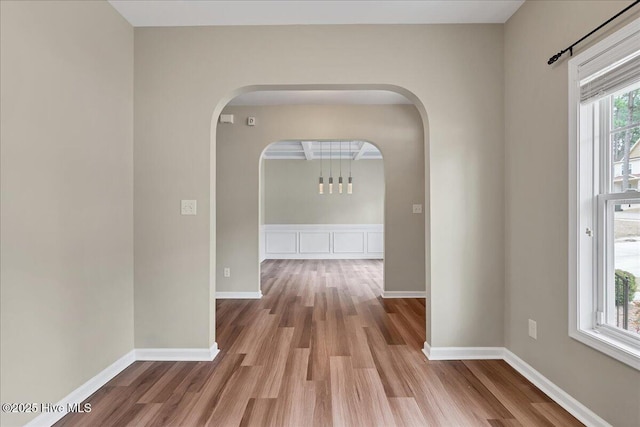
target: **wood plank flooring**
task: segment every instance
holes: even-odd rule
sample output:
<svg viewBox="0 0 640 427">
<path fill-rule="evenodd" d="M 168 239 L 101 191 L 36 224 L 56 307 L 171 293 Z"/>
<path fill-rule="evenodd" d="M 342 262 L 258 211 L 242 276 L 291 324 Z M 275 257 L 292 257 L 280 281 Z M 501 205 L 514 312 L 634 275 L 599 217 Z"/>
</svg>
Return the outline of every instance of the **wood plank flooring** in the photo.
<svg viewBox="0 0 640 427">
<path fill-rule="evenodd" d="M 369 260 L 272 260 L 262 264 L 262 289 L 264 296 L 261 300 L 222 300 L 217 303 L 217 343 L 222 351 L 213 362 L 135 362 L 88 399 L 93 409 L 91 413 L 66 415 L 57 425 L 66 426 L 417 426 L 572 426 L 581 424 L 503 361 L 428 361 L 421 352 L 425 336 L 424 299 L 381 299 L 382 262 Z"/>
</svg>

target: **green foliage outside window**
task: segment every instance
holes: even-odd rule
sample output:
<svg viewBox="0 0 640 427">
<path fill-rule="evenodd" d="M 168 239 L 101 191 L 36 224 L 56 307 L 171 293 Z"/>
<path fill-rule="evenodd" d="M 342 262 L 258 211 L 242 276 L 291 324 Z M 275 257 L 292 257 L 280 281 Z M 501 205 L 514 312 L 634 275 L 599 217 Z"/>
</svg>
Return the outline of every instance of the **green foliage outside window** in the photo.
<svg viewBox="0 0 640 427">
<path fill-rule="evenodd" d="M 629 281 L 629 302 L 631 302 L 637 290 L 637 285 L 636 278 L 633 274 L 623 270 L 615 269 L 615 305 L 618 307 L 623 305 L 624 297 L 624 282 L 625 276 Z"/>
</svg>

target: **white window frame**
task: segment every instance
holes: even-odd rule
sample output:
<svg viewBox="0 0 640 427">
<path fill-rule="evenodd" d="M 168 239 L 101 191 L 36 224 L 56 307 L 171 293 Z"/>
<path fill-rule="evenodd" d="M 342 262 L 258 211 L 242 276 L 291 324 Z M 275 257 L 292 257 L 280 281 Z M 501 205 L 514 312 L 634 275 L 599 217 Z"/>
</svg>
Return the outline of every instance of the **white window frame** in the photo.
<svg viewBox="0 0 640 427">
<path fill-rule="evenodd" d="M 611 183 L 608 176 L 599 176 L 600 157 L 609 155 L 608 148 L 595 149 L 593 141 L 580 141 L 580 75 L 588 75 L 620 60 L 635 50 L 640 43 L 640 19 L 636 19 L 625 27 L 571 59 L 568 64 L 569 80 L 569 336 L 639 370 L 640 366 L 640 341 L 624 332 L 607 325 L 604 317 L 603 272 L 612 267 L 611 259 L 606 259 L 606 239 L 611 230 L 607 230 L 607 221 L 600 212 L 604 212 L 604 206 L 613 201 L 630 199 L 628 194 L 603 194 L 594 198 L 595 187 L 600 188 L 603 182 Z M 600 123 L 600 114 L 594 115 L 592 123 L 594 137 L 602 139 L 600 129 L 609 127 L 604 123 Z"/>
</svg>

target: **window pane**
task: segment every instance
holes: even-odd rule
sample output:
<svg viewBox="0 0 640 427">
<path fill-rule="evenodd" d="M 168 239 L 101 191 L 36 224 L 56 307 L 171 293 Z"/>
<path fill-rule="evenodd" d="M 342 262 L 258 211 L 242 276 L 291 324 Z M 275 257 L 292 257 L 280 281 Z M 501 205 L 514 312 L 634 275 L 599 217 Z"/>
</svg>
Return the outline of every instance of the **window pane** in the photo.
<svg viewBox="0 0 640 427">
<path fill-rule="evenodd" d="M 629 90 L 626 92 L 612 96 L 612 130 L 617 129 L 631 125 L 640 123 L 640 88 L 636 88 L 635 90 Z"/>
<path fill-rule="evenodd" d="M 612 325 L 640 335 L 640 200 L 634 203 L 616 204 L 613 215 L 614 241 L 614 254 L 613 258 L 615 271 L 615 316 L 608 316 Z"/>
<path fill-rule="evenodd" d="M 612 177 L 611 188 L 612 193 L 619 193 L 634 189 L 636 190 L 640 189 L 639 185 L 640 177 L 640 126 L 636 126 L 619 132 L 612 133 L 611 138 L 612 155 L 611 174 Z"/>
</svg>

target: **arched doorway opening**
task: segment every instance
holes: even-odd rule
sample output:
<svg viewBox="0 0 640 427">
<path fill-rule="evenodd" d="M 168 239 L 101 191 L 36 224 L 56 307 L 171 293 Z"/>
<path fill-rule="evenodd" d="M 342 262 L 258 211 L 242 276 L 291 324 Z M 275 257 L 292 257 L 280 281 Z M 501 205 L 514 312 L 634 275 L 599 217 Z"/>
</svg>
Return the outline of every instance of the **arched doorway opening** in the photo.
<svg viewBox="0 0 640 427">
<path fill-rule="evenodd" d="M 260 283 L 262 295 L 278 277 L 276 273 L 280 268 L 311 266 L 312 271 L 318 271 L 319 267 L 339 264 L 328 260 L 351 260 L 345 265 L 366 266 L 376 273 L 368 279 L 374 296 L 379 296 L 383 293 L 385 188 L 383 154 L 375 144 L 364 140 L 314 140 L 308 138 L 302 141 L 291 140 L 272 143 L 265 148 L 261 156 L 259 166 L 259 213 Z M 286 260 L 307 260 L 303 263 L 286 262 Z"/>
<path fill-rule="evenodd" d="M 214 295 L 222 289 L 220 277 L 224 277 L 224 265 L 216 265 L 216 236 L 221 227 L 216 227 L 216 203 L 218 192 L 221 188 L 216 184 L 220 171 L 215 167 L 217 158 L 221 153 L 217 144 L 217 140 L 226 125 L 217 120 L 227 104 L 233 97 L 243 93 L 280 90 L 281 91 L 335 91 L 354 90 L 366 92 L 372 90 L 384 90 L 401 94 L 410 99 L 420 126 L 420 140 L 421 150 L 419 155 L 414 153 L 414 157 L 421 157 L 422 164 L 419 178 L 423 185 L 419 197 L 413 197 L 412 201 L 422 202 L 422 214 L 419 218 L 423 226 L 423 232 L 419 243 L 424 262 L 422 264 L 423 274 L 419 290 L 414 288 L 412 296 L 427 296 L 426 311 L 426 340 L 430 341 L 430 325 L 429 318 L 430 310 L 428 297 L 430 292 L 429 279 L 430 264 L 429 247 L 429 175 L 428 160 L 429 156 L 426 114 L 422 105 L 411 93 L 403 89 L 386 85 L 350 86 L 256 86 L 242 88 L 225 98 L 216 109 L 212 123 L 211 160 L 212 158 L 211 195 L 211 282 L 212 304 Z M 309 133 L 302 134 L 296 129 L 293 133 L 283 135 L 279 134 L 269 135 L 259 140 L 257 144 L 260 149 L 256 156 L 259 157 L 265 147 L 275 140 L 290 139 L 304 139 Z M 360 135 L 347 135 L 334 133 L 328 138 L 338 139 L 346 137 L 350 139 L 358 139 Z M 259 273 L 256 273 L 256 279 L 252 281 L 256 293 L 259 289 Z M 215 307 L 212 307 L 211 313 L 212 329 L 215 328 Z M 250 185 L 255 185 L 255 192 L 259 191 L 259 179 L 256 173 L 255 182 Z M 258 116 L 258 127 L 268 125 L 265 121 Z M 255 244 L 256 259 L 261 258 L 258 249 L 260 244 Z M 239 123 L 245 125 L 245 117 L 239 113 Z M 411 204 L 404 200 L 402 204 L 411 209 Z M 385 289 L 392 298 L 394 290 Z M 248 127 L 244 127 L 243 132 L 252 130 Z M 419 217 L 411 217 L 410 220 L 415 221 Z M 403 296 L 403 292 L 397 292 L 399 297 Z M 384 241 L 387 248 L 390 242 Z M 376 140 L 375 136 L 367 139 Z M 395 195 L 403 191 L 395 191 Z M 401 277 L 393 283 L 401 281 Z M 341 129 L 331 129 L 335 132 Z M 219 204 L 223 203 L 218 199 Z M 393 248 L 398 249 L 397 245 Z"/>
</svg>

